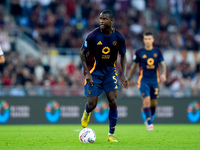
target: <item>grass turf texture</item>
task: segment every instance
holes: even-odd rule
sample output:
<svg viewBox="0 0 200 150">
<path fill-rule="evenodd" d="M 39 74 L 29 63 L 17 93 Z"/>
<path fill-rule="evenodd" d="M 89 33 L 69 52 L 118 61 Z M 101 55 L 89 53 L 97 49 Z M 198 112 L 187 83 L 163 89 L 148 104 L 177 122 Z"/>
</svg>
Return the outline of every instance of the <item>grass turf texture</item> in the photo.
<svg viewBox="0 0 200 150">
<path fill-rule="evenodd" d="M 82 128 L 80 125 L 14 125 L 2 125 L 0 128 L 0 150 L 72 150 L 106 150 L 110 149 L 117 150 L 134 150 L 132 149 L 139 150 L 175 150 L 187 150 L 200 150 L 200 125 L 154 125 L 154 131 L 146 131 L 146 127 L 143 125 L 117 125 L 116 132 L 115 134 L 119 142 L 117 143 L 111 143 L 107 141 L 108 125 L 89 125 L 88 128 L 92 128 L 96 133 L 97 137 L 95 143 L 90 143 L 84 144 L 80 142 L 78 137 L 79 133 Z"/>
</svg>

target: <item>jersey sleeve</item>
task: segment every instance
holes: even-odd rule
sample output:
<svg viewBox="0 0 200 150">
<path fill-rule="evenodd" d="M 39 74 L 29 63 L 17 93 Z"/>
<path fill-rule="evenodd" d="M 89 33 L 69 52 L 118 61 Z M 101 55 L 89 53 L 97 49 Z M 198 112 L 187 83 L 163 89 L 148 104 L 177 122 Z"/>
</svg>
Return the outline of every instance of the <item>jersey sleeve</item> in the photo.
<svg viewBox="0 0 200 150">
<path fill-rule="evenodd" d="M 4 53 L 0 45 L 0 56 L 3 55 L 4 55 Z"/>
<path fill-rule="evenodd" d="M 164 61 L 163 55 L 162 54 L 160 50 L 159 51 L 159 59 L 158 60 L 160 64 L 162 61 Z"/>
<path fill-rule="evenodd" d="M 120 55 L 121 54 L 125 54 L 126 52 L 126 46 L 124 37 L 121 35 L 121 45 L 120 43 L 121 46 L 119 50 Z"/>
<path fill-rule="evenodd" d="M 133 57 L 133 62 L 138 63 L 140 62 L 140 57 L 139 59 L 138 51 L 136 51 Z"/>
<path fill-rule="evenodd" d="M 91 42 L 91 37 L 90 39 L 88 35 L 86 39 L 83 43 L 82 46 L 83 50 L 84 48 L 88 53 L 89 49 L 89 45 Z"/>
</svg>

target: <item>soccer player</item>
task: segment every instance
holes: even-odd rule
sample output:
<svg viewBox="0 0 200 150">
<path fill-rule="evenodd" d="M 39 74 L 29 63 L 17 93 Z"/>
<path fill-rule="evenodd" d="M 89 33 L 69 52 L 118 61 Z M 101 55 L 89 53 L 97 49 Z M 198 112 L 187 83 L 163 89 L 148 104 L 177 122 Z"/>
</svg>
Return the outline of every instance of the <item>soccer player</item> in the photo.
<svg viewBox="0 0 200 150">
<path fill-rule="evenodd" d="M 97 28 L 90 32 L 83 44 L 81 49 L 80 54 L 82 65 L 84 69 L 85 81 L 84 90 L 84 94 L 87 98 L 87 103 L 86 103 L 84 112 L 81 120 L 81 124 L 84 129 L 88 125 L 91 113 L 97 105 L 98 100 L 98 96 L 102 94 L 103 91 L 105 91 L 109 105 L 109 128 L 108 141 L 113 142 L 118 142 L 114 136 L 115 129 L 117 122 L 118 115 L 117 108 L 117 90 L 120 90 L 120 85 L 118 80 L 118 76 L 116 72 L 116 65 L 118 53 L 121 55 L 122 79 L 122 86 L 127 87 L 128 83 L 126 76 L 126 66 L 127 68 L 126 52 L 125 39 L 116 29 L 112 27 L 113 19 L 113 15 L 111 11 L 107 10 L 101 12 L 99 17 L 100 27 Z"/>
<path fill-rule="evenodd" d="M 159 91 L 158 83 L 159 81 L 164 82 L 166 81 L 166 66 L 161 52 L 158 48 L 154 48 L 153 46 L 154 38 L 152 33 L 150 32 L 146 32 L 143 36 L 144 46 L 145 44 L 144 48 L 138 49 L 135 54 L 133 58 L 133 63 L 131 67 L 130 71 L 128 75 L 128 81 L 130 81 L 139 63 L 140 69 L 140 71 L 138 81 L 138 87 L 140 90 L 143 102 L 143 110 L 145 114 L 146 118 L 145 124 L 147 127 L 148 132 L 149 131 L 154 129 L 153 128 L 152 117 L 154 116 L 157 104 L 157 102 Z M 159 65 L 160 67 L 160 74 L 162 75 L 159 75 Z"/>
<path fill-rule="evenodd" d="M 5 58 L 4 53 L 1 47 L 0 48 L 0 64 L 6 63 L 5 62 Z"/>
</svg>

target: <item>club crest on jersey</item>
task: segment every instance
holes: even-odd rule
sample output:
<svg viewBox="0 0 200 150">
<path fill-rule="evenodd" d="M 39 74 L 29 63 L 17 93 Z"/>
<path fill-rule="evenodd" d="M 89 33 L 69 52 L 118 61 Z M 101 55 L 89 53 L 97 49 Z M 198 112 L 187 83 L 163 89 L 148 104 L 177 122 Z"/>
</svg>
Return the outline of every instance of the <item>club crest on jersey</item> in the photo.
<svg viewBox="0 0 200 150">
<path fill-rule="evenodd" d="M 87 41 L 85 41 L 84 44 L 85 47 L 87 47 Z"/>
<path fill-rule="evenodd" d="M 153 55 L 156 59 L 157 55 L 155 52 Z"/>
<path fill-rule="evenodd" d="M 113 46 L 116 46 L 117 45 L 117 41 L 113 41 L 112 45 L 113 43 Z"/>
<path fill-rule="evenodd" d="M 142 57 L 143 59 L 147 58 L 147 55 L 145 53 Z"/>
<path fill-rule="evenodd" d="M 100 41 L 96 44 L 98 45 L 102 45 L 102 42 Z"/>
</svg>

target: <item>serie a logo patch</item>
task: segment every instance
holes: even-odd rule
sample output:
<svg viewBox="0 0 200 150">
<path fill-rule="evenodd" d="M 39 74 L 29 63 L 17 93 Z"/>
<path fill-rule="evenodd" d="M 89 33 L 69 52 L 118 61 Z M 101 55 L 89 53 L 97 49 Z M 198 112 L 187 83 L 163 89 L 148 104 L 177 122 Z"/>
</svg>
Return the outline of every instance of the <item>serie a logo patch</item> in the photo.
<svg viewBox="0 0 200 150">
<path fill-rule="evenodd" d="M 87 41 L 85 41 L 84 44 L 85 47 L 87 47 Z"/>
</svg>

